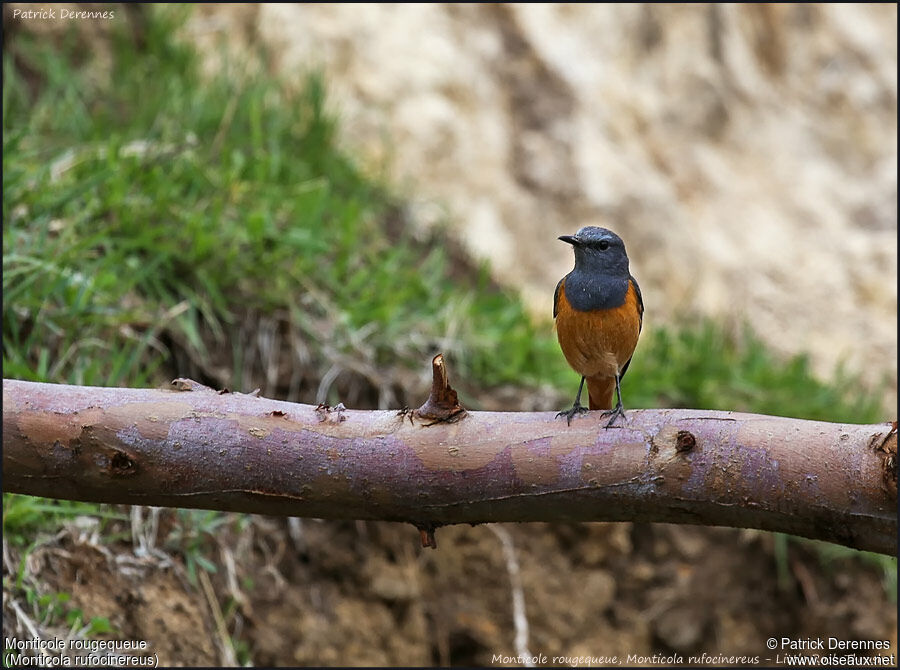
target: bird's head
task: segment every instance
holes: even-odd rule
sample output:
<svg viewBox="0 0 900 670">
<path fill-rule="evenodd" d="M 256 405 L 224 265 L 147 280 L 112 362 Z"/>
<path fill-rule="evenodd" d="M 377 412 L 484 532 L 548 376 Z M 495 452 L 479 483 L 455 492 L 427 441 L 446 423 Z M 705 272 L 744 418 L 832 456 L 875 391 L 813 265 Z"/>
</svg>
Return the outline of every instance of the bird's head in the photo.
<svg viewBox="0 0 900 670">
<path fill-rule="evenodd" d="M 557 238 L 573 246 L 575 255 L 575 268 L 594 274 L 618 276 L 629 276 L 629 264 L 624 244 L 621 238 L 610 230 L 601 227 L 591 226 L 586 226 L 577 231 L 576 235 L 564 235 Z"/>
</svg>

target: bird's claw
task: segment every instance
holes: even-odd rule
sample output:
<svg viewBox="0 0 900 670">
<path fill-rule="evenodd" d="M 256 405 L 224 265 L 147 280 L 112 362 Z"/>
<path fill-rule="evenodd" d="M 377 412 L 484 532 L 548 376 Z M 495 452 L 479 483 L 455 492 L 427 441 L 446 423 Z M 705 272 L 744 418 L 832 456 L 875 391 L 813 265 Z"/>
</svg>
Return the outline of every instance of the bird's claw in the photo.
<svg viewBox="0 0 900 670">
<path fill-rule="evenodd" d="M 618 405 L 612 409 L 603 411 L 600 416 L 606 416 L 611 415 L 610 419 L 605 426 L 605 428 L 611 427 L 617 418 L 621 416 L 624 420 L 625 416 L 624 408 L 620 405 Z"/>
<path fill-rule="evenodd" d="M 565 416 L 567 420 L 567 425 L 571 425 L 572 418 L 579 415 L 588 413 L 589 409 L 576 402 L 570 409 L 558 412 L 556 417 Z"/>
</svg>

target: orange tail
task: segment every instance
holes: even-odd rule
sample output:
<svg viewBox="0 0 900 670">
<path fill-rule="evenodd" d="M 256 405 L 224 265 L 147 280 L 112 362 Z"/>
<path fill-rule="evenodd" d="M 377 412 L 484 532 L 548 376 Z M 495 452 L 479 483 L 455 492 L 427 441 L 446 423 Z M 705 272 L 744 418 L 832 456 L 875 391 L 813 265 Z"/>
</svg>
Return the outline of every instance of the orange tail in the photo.
<svg viewBox="0 0 900 670">
<path fill-rule="evenodd" d="M 615 379 L 612 377 L 588 377 L 586 381 L 589 394 L 589 409 L 593 410 L 598 409 L 605 410 L 613 408 L 613 397 L 615 389 Z"/>
</svg>

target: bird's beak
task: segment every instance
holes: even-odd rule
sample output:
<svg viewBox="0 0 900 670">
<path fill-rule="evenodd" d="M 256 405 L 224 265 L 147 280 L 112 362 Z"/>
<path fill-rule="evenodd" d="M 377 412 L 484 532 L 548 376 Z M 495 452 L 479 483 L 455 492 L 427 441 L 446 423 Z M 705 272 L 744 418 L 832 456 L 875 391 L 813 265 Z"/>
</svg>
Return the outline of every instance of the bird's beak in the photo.
<svg viewBox="0 0 900 670">
<path fill-rule="evenodd" d="M 577 237 L 569 235 L 562 235 L 558 239 L 574 246 L 579 246 L 580 242 Z"/>
</svg>

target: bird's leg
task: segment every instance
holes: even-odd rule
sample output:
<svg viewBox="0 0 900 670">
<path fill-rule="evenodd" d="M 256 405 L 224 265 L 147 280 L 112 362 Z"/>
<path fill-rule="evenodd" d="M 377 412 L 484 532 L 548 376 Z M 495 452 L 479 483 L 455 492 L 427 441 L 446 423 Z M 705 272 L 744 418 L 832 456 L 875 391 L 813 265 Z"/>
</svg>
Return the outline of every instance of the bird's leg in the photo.
<svg viewBox="0 0 900 670">
<path fill-rule="evenodd" d="M 555 417 L 565 416 L 567 420 L 567 425 L 571 425 L 571 419 L 577 415 L 586 413 L 590 410 L 580 404 L 580 399 L 583 389 L 586 377 L 582 376 L 581 380 L 574 404 L 570 409 L 559 412 Z"/>
<path fill-rule="evenodd" d="M 612 415 L 604 428 L 610 428 L 620 415 L 624 420 L 625 416 L 625 411 L 621 400 L 620 379 L 620 374 L 615 374 L 615 386 L 617 399 L 617 403 L 615 407 L 609 410 L 606 410 L 602 412 L 601 416 L 605 416 Z"/>
</svg>

